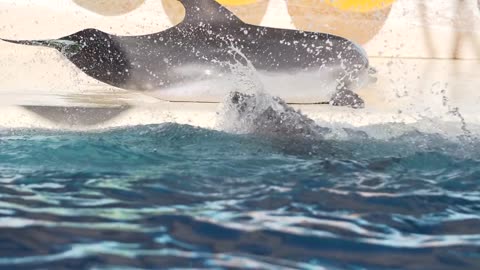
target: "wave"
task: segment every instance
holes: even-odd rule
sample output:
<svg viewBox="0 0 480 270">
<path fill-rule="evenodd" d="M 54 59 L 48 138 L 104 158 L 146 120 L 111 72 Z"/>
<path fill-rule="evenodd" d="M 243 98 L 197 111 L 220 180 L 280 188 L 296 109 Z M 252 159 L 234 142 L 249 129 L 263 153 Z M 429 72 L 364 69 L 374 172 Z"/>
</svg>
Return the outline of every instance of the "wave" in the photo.
<svg viewBox="0 0 480 270">
<path fill-rule="evenodd" d="M 185 125 L 169 124 L 138 126 L 86 132 L 35 130 L 3 130 L 0 134 L 0 252 L 0 268 L 33 268 L 142 269 L 180 267 L 244 269 L 360 269 L 477 269 L 480 237 L 480 143 L 475 136 L 451 136 L 440 133 L 426 133 L 406 124 L 389 124 L 356 128 L 344 126 L 326 126 L 307 119 L 302 113 L 281 106 L 277 109 L 284 112 L 284 133 L 256 121 L 238 123 L 238 129 L 208 130 Z M 302 132 L 311 128 L 319 134 L 303 137 Z M 265 96 L 265 104 L 282 104 Z M 291 132 L 297 122 L 305 126 Z"/>
</svg>

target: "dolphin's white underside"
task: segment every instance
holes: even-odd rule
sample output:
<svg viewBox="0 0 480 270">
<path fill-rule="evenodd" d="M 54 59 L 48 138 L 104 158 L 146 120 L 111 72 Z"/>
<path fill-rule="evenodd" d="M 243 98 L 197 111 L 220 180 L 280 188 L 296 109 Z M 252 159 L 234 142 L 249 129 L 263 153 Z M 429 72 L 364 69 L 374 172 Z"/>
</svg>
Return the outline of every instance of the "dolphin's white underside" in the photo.
<svg viewBox="0 0 480 270">
<path fill-rule="evenodd" d="M 214 70 L 210 67 L 192 66 L 188 65 L 174 70 L 179 74 L 190 75 L 181 82 L 165 88 L 159 89 L 153 89 L 144 93 L 163 100 L 176 101 L 217 102 L 222 100 L 229 92 L 233 91 L 248 92 L 253 93 L 259 91 L 269 92 L 288 100 L 290 102 L 305 103 L 305 100 L 309 100 L 313 103 L 329 102 L 336 91 L 342 71 L 340 67 L 330 67 L 327 69 L 320 69 L 314 72 L 269 72 L 252 70 L 248 67 L 237 67 L 237 69 L 227 73 Z M 360 76 L 351 81 L 351 86 L 354 91 L 368 84 L 370 78 L 365 70 Z"/>
</svg>

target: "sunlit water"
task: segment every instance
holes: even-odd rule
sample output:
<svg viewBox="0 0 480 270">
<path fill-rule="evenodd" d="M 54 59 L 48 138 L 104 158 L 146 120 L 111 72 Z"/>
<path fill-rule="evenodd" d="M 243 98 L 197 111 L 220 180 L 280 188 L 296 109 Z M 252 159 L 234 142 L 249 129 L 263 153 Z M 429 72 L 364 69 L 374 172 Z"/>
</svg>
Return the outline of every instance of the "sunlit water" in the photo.
<svg viewBox="0 0 480 270">
<path fill-rule="evenodd" d="M 33 130 L 0 131 L 0 269 L 156 269 L 179 268 L 254 269 L 480 269 L 480 142 L 473 138 L 453 138 L 411 131 L 386 139 L 358 136 L 322 142 L 284 138 L 266 138 L 261 136 L 231 134 L 175 124 L 165 124 L 92 132 L 56 132 Z M 392 124 L 375 128 L 395 130 L 402 129 Z"/>
</svg>

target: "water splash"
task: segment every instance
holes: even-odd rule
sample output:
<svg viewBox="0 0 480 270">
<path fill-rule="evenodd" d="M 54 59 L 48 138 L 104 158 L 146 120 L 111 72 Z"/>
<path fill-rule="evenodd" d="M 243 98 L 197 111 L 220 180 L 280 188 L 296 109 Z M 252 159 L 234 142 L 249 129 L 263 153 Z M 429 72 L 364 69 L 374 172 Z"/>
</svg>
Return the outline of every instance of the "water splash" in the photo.
<svg viewBox="0 0 480 270">
<path fill-rule="evenodd" d="M 278 97 L 274 97 L 264 92 L 260 91 L 254 94 L 248 94 L 237 92 L 233 92 L 228 95 L 219 114 L 218 123 L 218 128 L 228 132 L 240 134 L 246 133 L 260 135 L 270 137 L 309 138 L 322 139 L 324 134 L 328 129 L 319 127 L 315 122 L 300 111 L 295 109 L 288 105 L 285 101 Z"/>
<path fill-rule="evenodd" d="M 253 93 L 266 92 L 264 86 L 261 80 L 258 75 L 258 72 L 250 61 L 241 51 L 242 50 L 231 44 L 228 52 L 234 56 L 235 63 L 226 63 L 229 67 L 231 71 L 234 76 L 234 80 L 232 82 L 234 91 L 237 91 L 247 93 Z"/>
</svg>

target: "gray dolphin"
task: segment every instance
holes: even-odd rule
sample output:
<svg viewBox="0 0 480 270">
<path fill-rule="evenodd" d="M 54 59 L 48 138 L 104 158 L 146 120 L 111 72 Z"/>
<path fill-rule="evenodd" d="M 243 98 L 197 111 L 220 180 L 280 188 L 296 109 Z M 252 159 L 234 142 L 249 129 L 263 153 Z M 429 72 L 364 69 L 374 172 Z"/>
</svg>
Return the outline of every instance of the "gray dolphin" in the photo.
<svg viewBox="0 0 480 270">
<path fill-rule="evenodd" d="M 314 155 L 320 154 L 330 156 L 337 155 L 344 155 L 349 153 L 338 148 L 335 139 L 337 135 L 343 133 L 350 139 L 364 139 L 369 137 L 362 131 L 345 128 L 332 129 L 319 125 L 313 120 L 299 110 L 296 110 L 279 97 L 271 96 L 266 93 L 258 92 L 254 94 L 248 94 L 237 92 L 231 92 L 229 96 L 225 99 L 223 111 L 220 115 L 219 127 L 227 131 L 236 133 L 253 135 L 263 141 L 270 142 L 281 149 L 284 152 L 289 154 Z"/>
<path fill-rule="evenodd" d="M 299 137 L 297 138 L 323 139 L 323 136 L 330 131 L 328 128 L 319 127 L 312 119 L 288 105 L 285 101 L 278 97 L 270 96 L 263 93 L 248 94 L 235 91 L 230 93 L 225 102 L 226 110 L 228 114 L 227 118 L 238 118 L 232 122 L 236 125 L 240 123 L 243 133 L 249 133 L 269 137 L 276 137 L 280 136 L 292 138 Z"/>
<path fill-rule="evenodd" d="M 177 0 L 184 5 L 186 13 L 184 20 L 179 24 L 161 32 L 142 36 L 116 36 L 94 29 L 87 29 L 58 39 L 29 41 L 9 40 L 4 41 L 28 45 L 45 46 L 55 48 L 86 74 L 98 80 L 116 87 L 132 90 L 149 90 L 159 96 L 173 94 L 181 88 L 191 91 L 204 91 L 208 92 L 207 88 L 217 87 L 226 94 L 232 90 L 230 83 L 235 80 L 235 65 L 247 63 L 255 69 L 255 73 L 267 90 L 311 92 L 311 102 L 328 102 L 333 105 L 349 106 L 357 108 L 363 107 L 364 101 L 352 91 L 365 84 L 371 70 L 368 59 L 363 49 L 353 42 L 341 37 L 328 34 L 264 27 L 247 24 L 214 0 Z"/>
<path fill-rule="evenodd" d="M 266 93 L 258 92 L 254 94 L 249 94 L 238 92 L 231 92 L 229 96 L 225 99 L 218 123 L 220 128 L 226 131 L 237 133 L 254 135 L 272 142 L 291 153 L 320 153 L 341 154 L 337 150 L 335 141 L 341 138 L 348 138 L 348 140 L 362 141 L 369 138 L 367 133 L 361 130 L 344 127 L 334 127 L 330 128 L 319 125 L 313 120 L 299 110 L 296 110 L 279 97 L 271 96 Z"/>
</svg>

